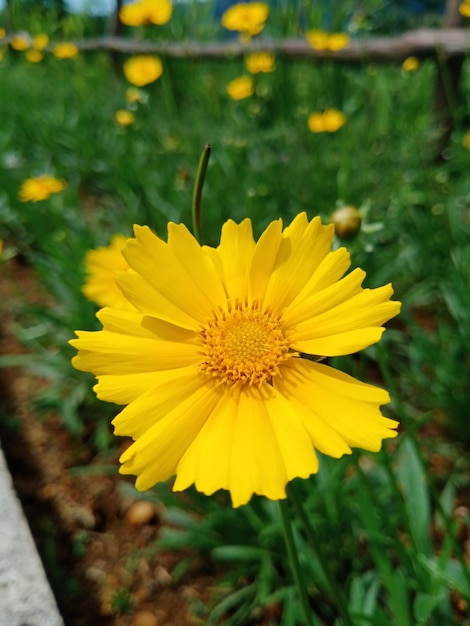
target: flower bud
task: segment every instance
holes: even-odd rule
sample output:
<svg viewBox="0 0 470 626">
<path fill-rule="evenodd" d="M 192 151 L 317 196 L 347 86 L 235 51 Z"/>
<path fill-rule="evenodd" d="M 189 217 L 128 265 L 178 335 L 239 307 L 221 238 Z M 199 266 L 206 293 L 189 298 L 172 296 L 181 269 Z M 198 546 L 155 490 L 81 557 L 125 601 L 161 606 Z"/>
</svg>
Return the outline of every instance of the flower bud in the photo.
<svg viewBox="0 0 470 626">
<path fill-rule="evenodd" d="M 335 227 L 335 233 L 339 238 L 346 239 L 350 239 L 357 235 L 360 229 L 362 219 L 358 210 L 354 206 L 346 205 L 339 208 L 333 212 L 330 219 L 330 223 L 333 223 Z"/>
</svg>

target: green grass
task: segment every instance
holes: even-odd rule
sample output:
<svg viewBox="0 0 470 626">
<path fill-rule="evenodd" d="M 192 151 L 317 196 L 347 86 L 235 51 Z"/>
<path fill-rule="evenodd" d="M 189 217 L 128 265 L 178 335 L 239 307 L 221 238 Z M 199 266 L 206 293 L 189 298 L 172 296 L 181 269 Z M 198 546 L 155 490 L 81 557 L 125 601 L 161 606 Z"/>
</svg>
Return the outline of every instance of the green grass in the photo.
<svg viewBox="0 0 470 626">
<path fill-rule="evenodd" d="M 258 235 L 271 220 L 282 216 L 286 223 L 301 210 L 327 220 L 338 204 L 357 205 L 364 223 L 357 237 L 348 243 L 354 265 L 367 270 L 367 287 L 392 282 L 404 311 L 390 327 L 381 343 L 358 356 L 334 359 L 334 364 L 364 380 L 382 380 L 393 396 L 386 413 L 402 421 L 404 433 L 377 455 L 355 453 L 351 459 L 322 459 L 320 473 L 308 481 L 295 481 L 292 486 L 308 517 L 304 521 L 293 500 L 294 532 L 312 606 L 313 623 L 340 626 L 450 626 L 470 623 L 454 604 L 459 597 L 470 603 L 470 583 L 461 541 L 470 522 L 455 518 L 455 510 L 468 488 L 470 431 L 467 412 L 470 332 L 470 207 L 469 152 L 461 144 L 469 111 L 463 96 L 454 109 L 456 128 L 442 161 L 433 158 L 437 124 L 431 106 L 437 67 L 425 61 L 416 73 L 405 73 L 399 65 L 366 64 L 356 67 L 277 58 L 275 73 L 255 76 L 256 94 L 245 101 L 233 102 L 225 93 L 226 82 L 245 71 L 241 60 L 207 61 L 164 59 L 164 76 L 144 89 L 147 99 L 135 107 L 136 123 L 127 129 L 116 126 L 114 112 L 125 105 L 126 82 L 104 53 L 92 53 L 60 62 L 49 55 L 38 65 L 29 64 L 21 55 L 8 52 L 0 63 L 0 235 L 9 256 L 22 255 L 58 305 L 54 307 L 23 305 L 18 334 L 30 351 L 22 362 L 52 382 L 37 400 L 39 406 L 57 408 L 69 430 L 78 437 L 92 419 L 97 449 L 111 445 L 109 421 L 116 408 L 95 401 L 91 379 L 70 367 L 71 350 L 67 343 L 75 329 L 96 329 L 95 310 L 81 295 L 84 253 L 91 247 L 106 244 L 113 233 L 131 234 L 132 223 L 148 224 L 164 237 L 168 220 L 191 224 L 191 200 L 198 161 L 205 143 L 213 146 L 203 196 L 203 238 L 215 245 L 224 220 L 251 217 Z M 193 548 L 229 566 L 222 597 L 203 610 L 207 624 L 245 624 L 264 607 L 284 607 L 278 623 L 287 626 L 303 623 L 287 567 L 276 505 L 259 498 L 237 512 L 230 509 L 224 496 L 209 499 L 189 491 L 185 508 L 164 484 L 152 493 L 167 504 L 169 520 L 175 528 L 164 535 L 158 547 Z M 41 203 L 21 203 L 16 196 L 22 180 L 45 172 L 67 180 L 67 190 Z M 347 113 L 347 124 L 335 134 L 312 135 L 307 128 L 308 113 L 333 106 Z M 204 28 L 182 13 L 161 34 L 167 39 L 219 35 L 207 19 Z M 78 21 L 44 27 L 50 33 L 94 34 L 95 25 Z M 448 472 L 440 475 L 433 462 L 436 454 L 444 458 Z M 2 356 L 0 365 L 12 364 L 11 357 Z M 468 66 L 463 91 L 468 90 Z M 10 271 L 6 260 L 0 272 Z"/>
</svg>

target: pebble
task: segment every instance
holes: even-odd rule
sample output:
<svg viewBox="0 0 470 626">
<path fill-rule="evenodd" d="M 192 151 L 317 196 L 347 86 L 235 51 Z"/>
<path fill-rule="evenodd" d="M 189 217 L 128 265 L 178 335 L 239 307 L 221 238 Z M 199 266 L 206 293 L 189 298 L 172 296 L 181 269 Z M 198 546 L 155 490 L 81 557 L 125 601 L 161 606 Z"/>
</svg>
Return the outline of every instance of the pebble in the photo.
<svg viewBox="0 0 470 626">
<path fill-rule="evenodd" d="M 125 516 L 126 522 L 130 525 L 136 527 L 144 526 L 155 521 L 156 515 L 156 511 L 153 504 L 146 500 L 136 500 L 129 508 Z"/>
<path fill-rule="evenodd" d="M 158 626 L 158 620 L 156 616 L 152 612 L 145 610 L 140 611 L 136 612 L 132 621 L 132 626 Z"/>
</svg>

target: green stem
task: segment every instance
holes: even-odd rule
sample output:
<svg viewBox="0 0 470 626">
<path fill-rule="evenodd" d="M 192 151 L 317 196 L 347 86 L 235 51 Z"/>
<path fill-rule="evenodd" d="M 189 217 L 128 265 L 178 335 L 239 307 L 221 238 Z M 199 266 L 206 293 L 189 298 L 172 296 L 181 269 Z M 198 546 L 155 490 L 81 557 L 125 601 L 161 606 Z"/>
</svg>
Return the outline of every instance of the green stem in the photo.
<svg viewBox="0 0 470 626">
<path fill-rule="evenodd" d="M 292 527 L 286 500 L 279 500 L 278 502 L 284 537 L 288 555 L 289 562 L 300 599 L 305 620 L 305 626 L 313 626 L 311 614 L 311 609 L 309 604 L 307 591 L 300 566 L 298 558 L 293 534 Z"/>
<path fill-rule="evenodd" d="M 290 485 L 288 493 L 291 501 L 301 522 L 306 535 L 307 540 L 310 547 L 322 569 L 329 586 L 331 594 L 334 598 L 340 613 L 343 619 L 345 626 L 354 626 L 348 610 L 346 599 L 341 588 L 337 583 L 331 572 L 328 564 L 324 558 L 322 553 L 318 546 L 314 531 L 308 518 L 301 502 L 298 498 L 292 485 Z"/>
<path fill-rule="evenodd" d="M 192 202 L 192 219 L 193 233 L 196 239 L 201 243 L 201 204 L 202 192 L 209 160 L 211 151 L 211 146 L 207 143 L 201 155 L 197 172 Z"/>
</svg>

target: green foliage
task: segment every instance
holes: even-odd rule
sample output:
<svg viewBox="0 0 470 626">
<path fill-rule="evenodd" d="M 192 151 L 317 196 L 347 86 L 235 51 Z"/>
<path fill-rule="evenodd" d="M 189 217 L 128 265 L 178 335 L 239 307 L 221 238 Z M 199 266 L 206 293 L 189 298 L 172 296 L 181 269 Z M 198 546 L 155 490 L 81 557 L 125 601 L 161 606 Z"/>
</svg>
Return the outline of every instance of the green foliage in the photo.
<svg viewBox="0 0 470 626">
<path fill-rule="evenodd" d="M 322 458 L 320 473 L 313 479 L 293 483 L 294 535 L 308 589 L 314 624 L 341 626 L 469 626 L 469 619 L 456 614 L 456 597 L 469 602 L 470 582 L 459 538 L 469 519 L 458 522 L 454 515 L 459 495 L 468 486 L 470 429 L 467 412 L 470 332 L 470 182 L 468 176 L 470 153 L 462 144 L 469 105 L 457 100 L 453 111 L 457 127 L 442 160 L 435 160 L 436 121 L 430 109 L 437 67 L 424 61 L 416 73 L 406 73 L 400 67 L 365 64 L 361 68 L 277 57 L 275 73 L 255 76 L 255 95 L 247 100 L 231 101 L 224 90 L 228 81 L 246 71 L 242 60 L 163 59 L 164 73 L 157 82 L 144 88 L 141 102 L 128 104 L 123 75 L 103 52 L 60 61 L 48 54 L 39 65 L 28 64 L 22 53 L 8 51 L 0 62 L 0 235 L 9 251 L 0 271 L 6 275 L 15 255 L 30 265 L 47 294 L 47 303 L 32 305 L 20 300 L 15 320 L 17 334 L 28 350 L 28 355 L 0 357 L 0 366 L 23 365 L 49 383 L 36 398 L 37 407 L 56 409 L 70 432 L 79 438 L 92 427 L 95 448 L 111 446 L 109 421 L 119 408 L 97 402 L 91 390 L 93 379 L 74 370 L 69 361 L 74 353 L 67 343 L 75 329 L 96 329 L 95 307 L 83 297 L 84 255 L 90 248 L 107 244 L 114 233 L 131 234 L 133 223 L 147 224 L 164 237 L 168 220 L 191 224 L 191 199 L 198 160 L 205 143 L 213 145 L 203 195 L 203 239 L 215 245 L 224 220 L 251 217 L 257 234 L 275 217 L 288 221 L 301 210 L 327 220 L 336 207 L 345 203 L 357 206 L 362 217 L 362 231 L 348 244 L 354 265 L 366 269 L 368 287 L 392 282 L 404 309 L 398 321 L 391 324 L 381 344 L 357 356 L 331 360 L 334 364 L 364 380 L 383 381 L 393 397 L 388 413 L 403 422 L 405 432 L 382 453 L 337 460 Z M 287 565 L 276 504 L 260 498 L 234 512 L 223 493 L 209 499 L 189 489 L 182 499 L 160 484 L 152 496 L 165 504 L 168 525 L 156 548 L 180 550 L 186 555 L 172 575 L 185 577 L 197 555 L 206 554 L 226 573 L 211 607 L 193 607 L 210 624 L 242 625 L 257 622 L 294 626 L 303 619 Z M 163 40 L 207 39 L 224 36 L 207 3 L 192 3 L 189 7 L 177 6 L 171 22 L 160 29 L 145 27 L 138 35 Z M 22 12 L 13 15 L 18 27 L 59 38 L 94 35 L 105 25 L 84 17 Z M 351 12 L 351 3 L 339 3 L 334 29 L 346 24 L 360 33 L 394 30 L 380 15 L 382 3 L 374 2 L 365 16 Z M 21 203 L 17 195 L 22 181 L 43 172 L 66 180 L 67 190 L 39 203 Z M 335 134 L 311 134 L 306 126 L 309 113 L 335 107 L 347 114 L 347 124 Z M 299 15 L 282 5 L 287 15 L 274 15 L 269 36 L 299 34 Z M 437 445 L 451 469 L 444 476 L 436 475 L 429 463 Z M 132 109 L 137 121 L 127 128 L 116 125 L 114 114 L 120 108 Z M 129 592 L 120 589 L 113 599 L 113 610 L 120 613 L 131 610 Z M 304 17 L 308 27 L 323 27 L 323 14 L 314 2 Z M 447 437 L 447 446 L 430 436 L 436 423 Z M 86 549 L 86 535 L 74 539 L 75 552 Z M 467 66 L 463 86 L 468 90 Z"/>
</svg>

